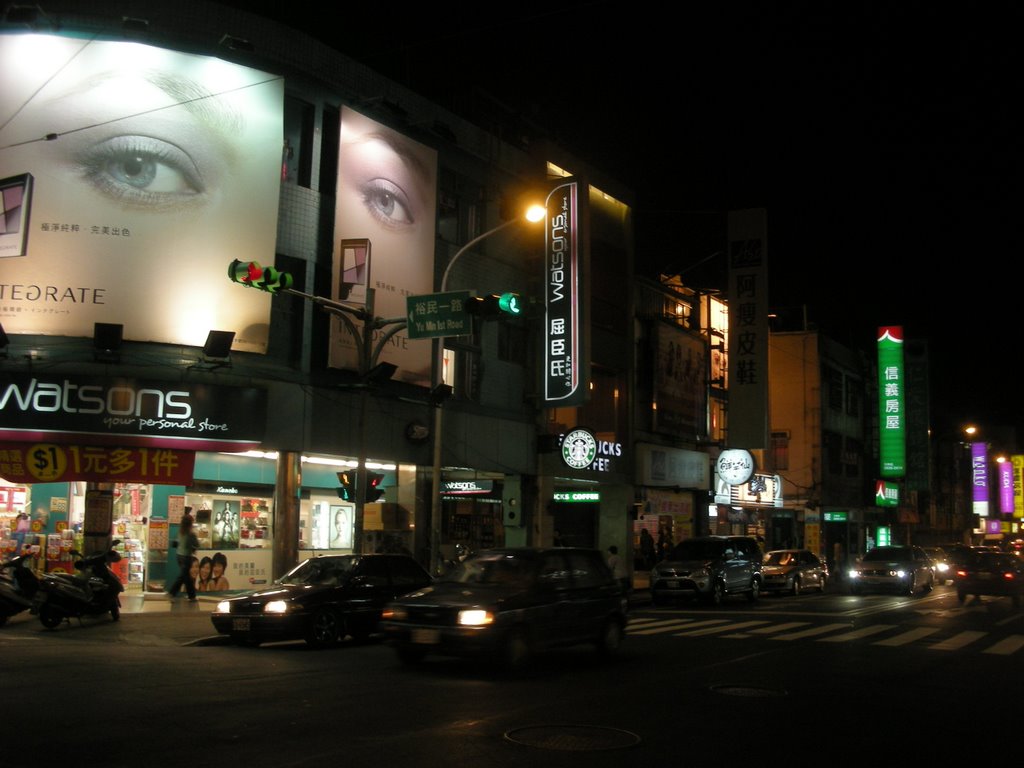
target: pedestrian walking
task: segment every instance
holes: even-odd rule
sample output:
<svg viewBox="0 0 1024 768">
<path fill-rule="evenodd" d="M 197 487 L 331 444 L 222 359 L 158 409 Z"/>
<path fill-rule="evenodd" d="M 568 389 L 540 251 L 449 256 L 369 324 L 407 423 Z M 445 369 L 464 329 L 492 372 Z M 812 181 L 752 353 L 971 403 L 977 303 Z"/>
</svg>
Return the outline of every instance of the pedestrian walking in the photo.
<svg viewBox="0 0 1024 768">
<path fill-rule="evenodd" d="M 647 528 L 642 528 L 640 534 L 640 548 L 643 570 L 650 570 L 656 561 L 656 555 L 655 542 L 650 532 Z"/>
<path fill-rule="evenodd" d="M 173 545 L 177 550 L 177 561 L 179 569 L 179 574 L 168 590 L 168 596 L 175 598 L 182 587 L 184 587 L 190 601 L 196 601 L 196 587 L 192 572 L 192 565 L 195 558 L 195 553 L 199 548 L 199 541 L 194 529 L 194 521 L 190 513 L 192 509 L 187 507 L 180 523 L 177 540 Z"/>
<path fill-rule="evenodd" d="M 622 585 L 624 591 L 628 592 L 630 587 L 625 568 L 618 553 L 618 549 L 616 545 L 610 545 L 608 548 L 607 563 L 617 581 Z"/>
</svg>

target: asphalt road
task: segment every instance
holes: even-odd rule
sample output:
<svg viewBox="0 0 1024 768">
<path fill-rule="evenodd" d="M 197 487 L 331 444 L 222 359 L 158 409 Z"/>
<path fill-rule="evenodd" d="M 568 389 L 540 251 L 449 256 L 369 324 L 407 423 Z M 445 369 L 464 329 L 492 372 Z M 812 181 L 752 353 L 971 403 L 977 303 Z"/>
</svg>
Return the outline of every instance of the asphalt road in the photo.
<svg viewBox="0 0 1024 768">
<path fill-rule="evenodd" d="M 21 614 L 0 630 L 3 685 L 0 715 L 9 735 L 0 748 L 0 766 L 7 768 L 65 764 L 141 768 L 189 763 L 260 766 L 395 765 L 513 768 L 530 765 L 602 768 L 660 765 L 703 766 L 784 760 L 788 765 L 946 764 L 968 732 L 977 734 L 983 752 L 1011 735 L 1018 699 L 1020 658 L 1024 652 L 1024 614 L 1000 598 L 960 606 L 951 587 L 924 596 L 855 596 L 835 593 L 764 597 L 754 605 L 739 597 L 721 606 L 637 606 L 621 654 L 605 663 L 588 646 L 556 652 L 537 660 L 527 676 L 511 679 L 486 665 L 434 658 L 408 668 L 377 640 L 318 652 L 299 642 L 244 648 L 213 638 L 208 602 L 148 600 L 116 622 L 101 617 L 47 631 L 32 616 Z"/>
</svg>

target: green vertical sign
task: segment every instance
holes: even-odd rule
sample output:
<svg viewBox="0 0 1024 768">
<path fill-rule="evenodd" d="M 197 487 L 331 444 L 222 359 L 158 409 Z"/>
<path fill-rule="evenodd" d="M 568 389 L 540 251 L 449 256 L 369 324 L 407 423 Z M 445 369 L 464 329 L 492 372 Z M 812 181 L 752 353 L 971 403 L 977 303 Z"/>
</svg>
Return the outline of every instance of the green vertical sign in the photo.
<svg viewBox="0 0 1024 768">
<path fill-rule="evenodd" d="M 906 417 L 904 391 L 904 362 L 903 329 L 899 326 L 880 327 L 877 343 L 878 351 L 878 386 L 880 475 L 885 478 L 903 478 L 906 473 Z"/>
</svg>

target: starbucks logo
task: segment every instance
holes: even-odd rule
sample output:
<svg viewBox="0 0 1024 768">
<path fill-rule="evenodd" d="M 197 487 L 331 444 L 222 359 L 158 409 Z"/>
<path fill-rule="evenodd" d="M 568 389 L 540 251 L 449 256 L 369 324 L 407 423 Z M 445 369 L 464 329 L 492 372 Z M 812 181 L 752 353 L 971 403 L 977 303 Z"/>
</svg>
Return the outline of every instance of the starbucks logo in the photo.
<svg viewBox="0 0 1024 768">
<path fill-rule="evenodd" d="M 597 449 L 597 442 L 594 436 L 588 431 L 584 429 L 575 429 L 566 435 L 563 440 L 561 450 L 563 461 L 570 467 L 576 469 L 584 469 L 590 466 L 596 457 Z"/>
</svg>

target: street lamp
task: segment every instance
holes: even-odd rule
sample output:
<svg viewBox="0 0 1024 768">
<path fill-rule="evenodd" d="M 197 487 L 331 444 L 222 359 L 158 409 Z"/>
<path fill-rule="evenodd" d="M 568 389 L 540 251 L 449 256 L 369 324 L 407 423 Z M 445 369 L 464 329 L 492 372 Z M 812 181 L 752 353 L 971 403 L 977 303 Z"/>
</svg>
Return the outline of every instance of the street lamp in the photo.
<svg viewBox="0 0 1024 768">
<path fill-rule="evenodd" d="M 432 475 L 433 494 L 431 509 L 431 573 L 438 573 L 440 569 L 441 507 L 441 463 L 443 416 L 443 399 L 439 399 L 435 404 L 433 460 Z M 525 221 L 536 223 L 543 219 L 547 213 L 542 205 L 531 205 L 522 218 L 513 218 L 475 237 L 459 249 L 449 261 L 444 271 L 439 289 L 442 294 L 447 291 L 448 279 L 454 266 L 464 254 L 481 241 L 515 224 L 519 224 Z M 437 342 L 434 371 L 436 387 L 444 385 L 444 359 L 445 337 L 438 337 Z"/>
</svg>

